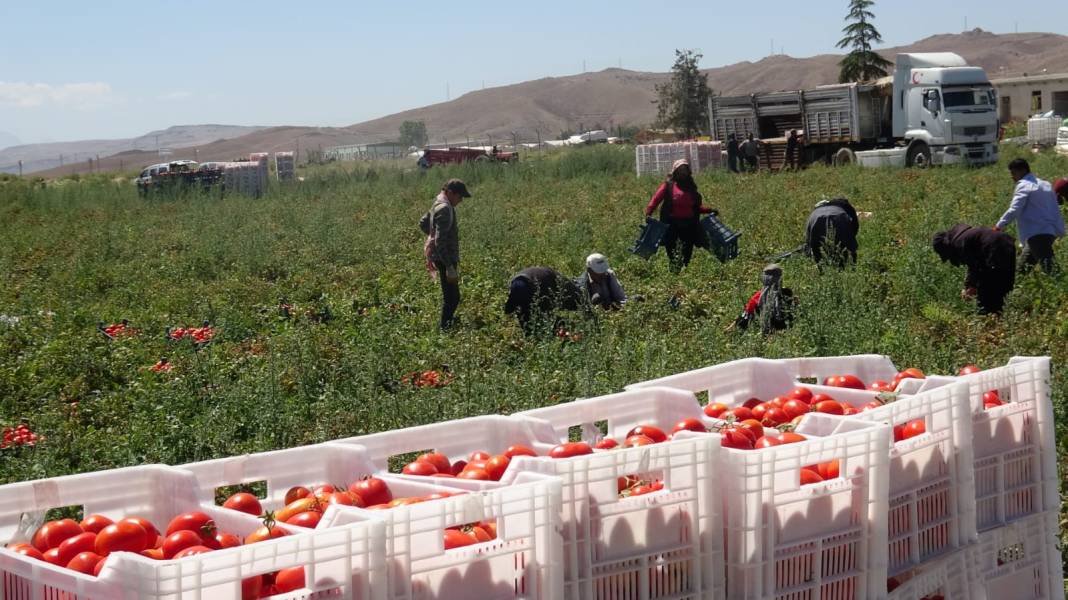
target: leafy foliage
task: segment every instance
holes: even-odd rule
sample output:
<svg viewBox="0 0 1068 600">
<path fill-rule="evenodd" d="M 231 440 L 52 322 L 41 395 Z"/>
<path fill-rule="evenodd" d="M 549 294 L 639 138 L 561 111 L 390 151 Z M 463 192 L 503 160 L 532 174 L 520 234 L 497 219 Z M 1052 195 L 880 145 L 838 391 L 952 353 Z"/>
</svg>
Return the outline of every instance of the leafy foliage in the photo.
<svg viewBox="0 0 1068 600">
<path fill-rule="evenodd" d="M 894 64 L 871 49 L 872 45 L 884 41 L 872 22 L 875 16 L 870 9 L 875 4 L 874 0 L 850 0 L 849 11 L 846 17 L 848 24 L 843 29 L 844 36 L 837 44 L 838 48 L 853 48 L 840 62 L 839 83 L 872 81 L 887 75 L 887 69 Z"/>
<path fill-rule="evenodd" d="M 698 64 L 703 55 L 692 50 L 675 50 L 676 59 L 672 69 L 671 81 L 656 86 L 658 111 L 657 119 L 660 126 L 673 128 L 688 138 L 708 129 L 708 102 L 712 93 L 707 81 L 707 75 L 699 71 Z"/>
<path fill-rule="evenodd" d="M 425 122 L 421 121 L 410 121 L 406 120 L 400 125 L 399 132 L 400 137 L 399 141 L 402 146 L 409 147 L 416 147 L 420 148 L 426 145 L 428 138 Z"/>
</svg>

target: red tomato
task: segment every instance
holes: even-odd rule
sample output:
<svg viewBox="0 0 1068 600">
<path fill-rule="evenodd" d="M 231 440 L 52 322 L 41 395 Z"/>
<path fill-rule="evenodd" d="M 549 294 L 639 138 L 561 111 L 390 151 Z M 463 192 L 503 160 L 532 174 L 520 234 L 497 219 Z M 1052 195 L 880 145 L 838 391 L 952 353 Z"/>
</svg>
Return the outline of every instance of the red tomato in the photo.
<svg viewBox="0 0 1068 600">
<path fill-rule="evenodd" d="M 595 444 L 594 448 L 602 450 L 608 450 L 616 448 L 619 444 L 614 439 L 609 437 L 605 437 L 600 440 Z"/>
<path fill-rule="evenodd" d="M 818 412 L 835 415 L 841 415 L 845 413 L 842 406 L 839 402 L 831 400 L 825 400 L 814 405 L 815 412 Z"/>
<path fill-rule="evenodd" d="M 859 414 L 862 411 L 852 406 L 843 405 L 843 415 L 848 416 Z"/>
<path fill-rule="evenodd" d="M 782 408 L 788 399 L 782 396 L 776 396 L 771 400 L 766 403 L 772 407 Z"/>
<path fill-rule="evenodd" d="M 799 400 L 806 403 L 812 402 L 811 401 L 813 394 L 808 388 L 802 387 L 796 387 L 787 394 L 788 398 Z"/>
<path fill-rule="evenodd" d="M 312 496 L 311 490 L 306 487 L 300 486 L 294 486 L 287 491 L 283 501 L 285 505 L 287 505 L 299 499 Z"/>
<path fill-rule="evenodd" d="M 164 535 L 169 536 L 177 531 L 188 530 L 200 533 L 206 532 L 208 529 L 212 530 L 211 535 L 213 538 L 215 526 L 211 517 L 204 513 L 199 511 L 191 511 L 176 516 L 170 523 Z"/>
<path fill-rule="evenodd" d="M 791 417 L 782 408 L 772 407 L 766 411 L 762 422 L 773 427 L 777 426 L 790 420 Z"/>
<path fill-rule="evenodd" d="M 996 390 L 991 390 L 984 393 L 982 397 L 985 409 L 1003 405 L 1005 403 L 1000 398 L 999 392 Z"/>
<path fill-rule="evenodd" d="M 860 379 L 853 375 L 836 375 L 825 378 L 824 385 L 828 386 L 864 390 L 866 387 Z"/>
<path fill-rule="evenodd" d="M 643 435 L 649 438 L 655 443 L 661 443 L 667 440 L 667 436 L 665 432 L 659 428 L 651 425 L 639 425 L 628 432 L 627 437 L 639 435 Z"/>
<path fill-rule="evenodd" d="M 244 492 L 240 492 L 232 495 L 224 502 L 223 507 L 255 516 L 263 514 L 262 506 L 259 500 L 255 495 Z"/>
<path fill-rule="evenodd" d="M 104 515 L 96 514 L 92 514 L 83 519 L 80 524 L 83 530 L 87 532 L 98 533 L 105 527 L 112 524 L 114 521 Z"/>
<path fill-rule="evenodd" d="M 782 444 L 788 444 L 801 442 L 806 440 L 807 438 L 803 435 L 788 431 L 781 434 L 779 438 Z"/>
<path fill-rule="evenodd" d="M 753 444 L 758 439 L 764 435 L 764 427 L 760 422 L 755 419 L 749 419 L 735 423 L 734 425 L 749 435 Z"/>
<path fill-rule="evenodd" d="M 629 490 L 629 496 L 633 497 L 651 493 L 653 490 L 651 485 L 643 484 L 635 486 Z"/>
<path fill-rule="evenodd" d="M 757 405 L 750 409 L 751 417 L 749 417 L 764 422 L 766 413 L 769 408 L 773 408 L 773 406 L 768 403 L 762 403 Z"/>
<path fill-rule="evenodd" d="M 241 600 L 257 600 L 260 598 L 263 587 L 263 577 L 259 575 L 249 578 L 243 579 L 241 583 Z"/>
<path fill-rule="evenodd" d="M 88 575 L 93 575 L 96 567 L 104 558 L 92 552 L 87 551 L 78 554 L 66 564 L 66 568 Z"/>
<path fill-rule="evenodd" d="M 485 481 L 491 481 L 491 475 L 484 469 L 476 467 L 468 467 L 456 477 L 462 479 Z"/>
<path fill-rule="evenodd" d="M 451 463 L 445 455 L 437 452 L 433 452 L 431 453 L 425 453 L 419 456 L 416 460 L 416 462 L 427 462 L 434 466 L 437 473 L 447 473 L 451 471 Z"/>
<path fill-rule="evenodd" d="M 149 520 L 141 517 L 134 516 L 132 517 L 126 517 L 119 520 L 130 522 L 141 526 L 146 532 L 146 538 L 148 541 L 146 547 L 153 546 L 158 547 L 157 542 L 161 545 L 160 532 Z"/>
<path fill-rule="evenodd" d="M 722 447 L 740 449 L 746 450 L 753 449 L 754 443 L 750 433 L 737 426 L 732 425 L 720 429 Z"/>
<path fill-rule="evenodd" d="M 894 385 L 890 383 L 883 380 L 875 380 L 869 384 L 868 389 L 872 391 L 883 392 L 890 392 L 894 390 Z"/>
<path fill-rule="evenodd" d="M 497 455 L 487 461 L 485 469 L 490 476 L 491 480 L 496 481 L 500 481 L 500 480 L 510 464 L 510 458 L 504 455 Z"/>
<path fill-rule="evenodd" d="M 45 561 L 44 555 L 30 544 L 22 543 L 14 544 L 7 546 L 8 549 L 15 553 L 39 560 Z"/>
<path fill-rule="evenodd" d="M 186 530 L 181 530 L 169 535 L 165 538 L 162 546 L 163 555 L 165 559 L 171 559 L 180 551 L 190 547 L 201 545 L 201 537 L 197 532 Z"/>
<path fill-rule="evenodd" d="M 90 532 L 84 532 L 65 540 L 58 546 L 57 556 L 60 564 L 66 564 L 77 555 L 83 552 L 90 552 L 94 551 L 97 534 Z"/>
<path fill-rule="evenodd" d="M 297 514 L 289 518 L 286 522 L 288 524 L 308 528 L 316 528 L 322 517 L 322 512 L 306 511 Z"/>
<path fill-rule="evenodd" d="M 760 399 L 752 397 L 743 402 L 742 406 L 750 409 L 755 406 L 762 403 Z"/>
<path fill-rule="evenodd" d="M 32 543 L 37 550 L 43 552 L 56 547 L 65 540 L 76 535 L 83 533 L 84 531 L 79 524 L 71 519 L 63 519 L 47 522 L 35 533 Z"/>
<path fill-rule="evenodd" d="M 515 445 L 508 447 L 504 453 L 508 458 L 512 458 L 516 456 L 537 456 L 537 453 L 532 449 L 523 445 Z"/>
<path fill-rule="evenodd" d="M 469 462 L 480 461 L 484 461 L 488 460 L 492 457 L 489 453 L 482 451 L 476 451 L 471 453 L 469 457 Z"/>
<path fill-rule="evenodd" d="M 452 466 L 450 471 L 452 475 L 457 476 L 467 467 L 468 462 L 463 460 L 459 460 L 454 462 Z"/>
<path fill-rule="evenodd" d="M 707 429 L 699 419 L 693 418 L 687 418 L 676 423 L 672 430 L 672 434 L 685 430 L 696 432 L 707 432 Z"/>
<path fill-rule="evenodd" d="M 476 543 L 476 539 L 472 536 L 462 531 L 455 529 L 446 529 L 444 532 L 444 549 L 446 550 L 471 545 Z"/>
<path fill-rule="evenodd" d="M 430 476 L 436 474 L 438 471 L 432 463 L 428 462 L 415 461 L 404 466 L 402 473 L 407 475 L 422 476 Z"/>
<path fill-rule="evenodd" d="M 326 494 L 335 492 L 336 488 L 331 484 L 324 484 L 314 488 L 312 491 L 312 495 L 317 497 L 322 496 Z"/>
<path fill-rule="evenodd" d="M 782 440 L 775 436 L 764 436 L 759 438 L 754 445 L 754 449 L 759 449 L 768 448 L 776 446 L 782 445 Z"/>
<path fill-rule="evenodd" d="M 96 537 L 95 544 L 95 553 L 105 557 L 112 552 L 123 551 L 138 553 L 147 548 L 149 544 L 148 536 L 144 528 L 132 521 L 122 520 L 104 528 Z"/>
<path fill-rule="evenodd" d="M 897 374 L 896 378 L 904 379 L 908 378 L 925 379 L 925 375 L 923 371 L 917 368 L 911 367 L 905 369 Z"/>
<path fill-rule="evenodd" d="M 586 442 L 568 442 L 554 447 L 550 452 L 549 457 L 556 459 L 569 458 L 575 456 L 592 454 L 592 449 Z"/>
<path fill-rule="evenodd" d="M 640 478 L 635 475 L 629 475 L 625 476 L 621 476 L 617 478 L 617 492 L 621 492 L 630 488 L 636 485 L 640 482 Z"/>
<path fill-rule="evenodd" d="M 818 472 L 809 468 L 802 468 L 800 471 L 800 485 L 807 485 L 817 483 L 824 481 L 823 477 L 820 476 Z"/>
<path fill-rule="evenodd" d="M 366 507 L 377 504 L 384 504 L 391 501 L 393 497 L 386 482 L 378 478 L 370 477 L 366 477 L 356 482 L 352 483 L 349 487 L 350 492 L 360 497 Z"/>
<path fill-rule="evenodd" d="M 152 548 L 143 550 L 140 554 L 151 559 L 156 560 L 164 560 L 165 557 L 161 548 Z"/>
<path fill-rule="evenodd" d="M 981 372 L 980 368 L 973 364 L 969 364 L 961 368 L 958 373 L 961 376 L 963 376 Z"/>
<path fill-rule="evenodd" d="M 713 418 L 719 418 L 730 409 L 728 406 L 722 403 L 717 402 L 715 403 L 711 403 L 705 406 L 703 410 L 704 414 Z"/>
<path fill-rule="evenodd" d="M 883 403 L 877 400 L 873 400 L 865 404 L 861 408 L 862 412 L 879 408 L 883 407 Z"/>
<path fill-rule="evenodd" d="M 740 421 L 743 420 L 756 418 L 752 411 L 751 407 L 743 406 L 739 406 L 741 407 L 736 407 L 729 412 L 734 415 L 735 419 Z M 758 400 L 758 404 L 760 404 Z"/>
<path fill-rule="evenodd" d="M 64 567 L 64 564 L 60 563 L 59 556 L 59 551 L 58 547 L 49 549 L 49 550 L 43 553 L 43 557 L 45 561 L 57 566 Z"/>
<path fill-rule="evenodd" d="M 925 423 L 923 419 L 916 419 L 905 424 L 903 431 L 903 439 L 909 439 L 925 433 Z"/>
<path fill-rule="evenodd" d="M 784 404 L 783 409 L 788 416 L 788 417 L 792 419 L 805 414 L 811 410 L 809 405 L 804 401 L 793 397 Z"/>
<path fill-rule="evenodd" d="M 647 445 L 651 445 L 656 443 L 649 437 L 645 435 L 638 434 L 627 437 L 623 445 L 625 448 L 642 446 Z"/>
<path fill-rule="evenodd" d="M 265 525 L 260 527 L 252 533 L 247 536 L 244 541 L 245 545 L 256 543 L 272 539 L 275 539 L 289 535 L 287 531 L 279 527 L 268 527 Z"/>
<path fill-rule="evenodd" d="M 840 475 L 840 462 L 837 459 L 817 465 L 817 473 L 825 480 L 838 478 Z"/>
<path fill-rule="evenodd" d="M 305 587 L 305 575 L 303 566 L 279 570 L 275 576 L 274 585 L 278 594 L 294 591 Z"/>
<path fill-rule="evenodd" d="M 173 558 L 176 559 L 180 559 L 188 556 L 192 556 L 213 551 L 212 549 L 202 545 L 195 545 L 184 549 L 175 554 Z"/>
<path fill-rule="evenodd" d="M 229 548 L 239 546 L 241 545 L 241 539 L 232 533 L 223 533 L 221 532 L 216 534 L 216 541 L 221 549 Z"/>
</svg>

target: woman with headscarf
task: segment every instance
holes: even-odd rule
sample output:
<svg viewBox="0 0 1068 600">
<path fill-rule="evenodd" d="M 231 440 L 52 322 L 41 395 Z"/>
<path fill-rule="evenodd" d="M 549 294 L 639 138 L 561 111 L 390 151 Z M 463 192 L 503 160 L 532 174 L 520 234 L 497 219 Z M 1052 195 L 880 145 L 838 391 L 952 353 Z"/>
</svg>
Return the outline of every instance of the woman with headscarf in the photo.
<svg viewBox="0 0 1068 600">
<path fill-rule="evenodd" d="M 1014 287 L 1016 258 L 1015 241 L 1012 236 L 987 227 L 974 227 L 963 224 L 958 224 L 948 230 L 937 233 L 933 239 L 933 248 L 942 260 L 958 266 L 967 266 L 967 272 L 961 296 L 966 299 L 976 298 L 979 314 L 998 314 L 1002 311 L 1005 298 Z"/>
<path fill-rule="evenodd" d="M 673 270 L 678 271 L 690 263 L 694 245 L 706 249 L 709 245 L 708 238 L 700 223 L 701 214 L 715 213 L 712 208 L 702 205 L 702 197 L 693 178 L 688 161 L 680 158 L 673 164 L 671 173 L 663 184 L 659 187 L 650 200 L 645 210 L 645 216 L 649 216 L 660 206 L 660 221 L 669 226 L 662 243 L 666 248 Z"/>
<path fill-rule="evenodd" d="M 791 288 L 782 288 L 783 269 L 777 264 L 769 264 L 763 270 L 761 276 L 762 288 L 752 295 L 746 305 L 741 316 L 734 322 L 734 327 L 745 331 L 753 320 L 759 318 L 762 333 L 766 335 L 773 332 L 786 329 L 792 321 L 793 316 L 794 298 Z"/>
</svg>

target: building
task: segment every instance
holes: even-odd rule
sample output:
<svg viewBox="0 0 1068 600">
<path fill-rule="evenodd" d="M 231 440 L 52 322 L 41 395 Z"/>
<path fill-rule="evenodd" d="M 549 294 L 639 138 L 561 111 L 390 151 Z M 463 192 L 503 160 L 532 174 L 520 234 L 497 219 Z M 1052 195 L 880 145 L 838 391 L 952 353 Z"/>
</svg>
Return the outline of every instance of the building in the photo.
<svg viewBox="0 0 1068 600">
<path fill-rule="evenodd" d="M 379 142 L 373 143 L 333 147 L 325 150 L 323 158 L 327 160 L 337 160 L 341 161 L 406 157 L 409 149 L 396 142 Z"/>
<path fill-rule="evenodd" d="M 999 107 L 999 117 L 1002 122 L 1023 121 L 1036 114 L 1052 111 L 1068 118 L 1068 73 L 1059 73 L 1014 77 L 991 80 L 997 92 Z"/>
</svg>

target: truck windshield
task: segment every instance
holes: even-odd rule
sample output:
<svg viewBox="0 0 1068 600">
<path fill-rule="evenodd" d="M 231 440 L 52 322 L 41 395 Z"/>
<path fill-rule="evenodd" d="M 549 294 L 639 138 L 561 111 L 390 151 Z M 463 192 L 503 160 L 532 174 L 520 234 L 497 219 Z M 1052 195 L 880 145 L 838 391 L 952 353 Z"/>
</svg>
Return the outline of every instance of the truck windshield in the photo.
<svg viewBox="0 0 1068 600">
<path fill-rule="evenodd" d="M 991 108 L 995 105 L 993 89 L 988 88 L 947 88 L 943 90 L 944 107 L 950 110 L 957 109 L 980 108 Z"/>
</svg>

